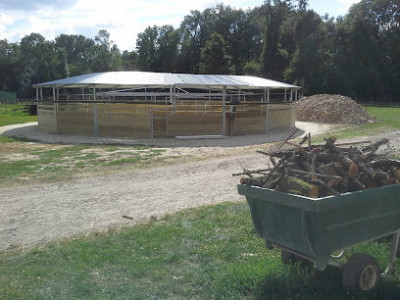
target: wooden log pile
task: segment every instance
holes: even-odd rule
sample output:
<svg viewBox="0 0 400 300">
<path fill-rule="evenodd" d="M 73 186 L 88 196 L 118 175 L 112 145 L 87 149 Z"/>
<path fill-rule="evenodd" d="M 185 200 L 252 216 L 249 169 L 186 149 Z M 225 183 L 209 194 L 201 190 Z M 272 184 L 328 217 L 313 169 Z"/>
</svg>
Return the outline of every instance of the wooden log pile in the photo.
<svg viewBox="0 0 400 300">
<path fill-rule="evenodd" d="M 336 144 L 336 137 L 325 138 L 325 143 L 320 145 L 311 145 L 311 137 L 309 135 L 304 137 L 302 141 L 289 150 L 279 150 L 271 152 L 256 151 L 267 156 L 274 167 L 252 171 L 246 170 L 233 176 L 246 175 L 239 180 L 241 184 L 253 185 L 289 193 L 302 195 L 315 198 L 378 187 L 393 184 L 400 183 L 400 161 L 392 160 L 377 152 L 380 146 L 387 144 L 390 140 L 382 139 L 375 143 L 370 143 L 366 146 L 358 147 L 348 143 Z M 308 146 L 302 145 L 308 140 Z"/>
</svg>

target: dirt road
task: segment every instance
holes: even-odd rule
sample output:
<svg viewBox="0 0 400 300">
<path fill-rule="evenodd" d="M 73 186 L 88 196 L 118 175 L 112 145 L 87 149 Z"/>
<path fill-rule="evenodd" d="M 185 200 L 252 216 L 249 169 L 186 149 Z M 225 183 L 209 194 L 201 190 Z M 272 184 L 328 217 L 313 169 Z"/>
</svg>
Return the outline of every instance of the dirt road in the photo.
<svg viewBox="0 0 400 300">
<path fill-rule="evenodd" d="M 141 222 L 146 220 L 153 216 L 159 216 L 187 208 L 227 201 L 239 201 L 244 199 L 236 193 L 237 176 L 232 178 L 231 174 L 242 170 L 240 163 L 247 168 L 255 168 L 259 163 L 260 157 L 254 154 L 244 156 L 213 159 L 205 162 L 195 162 L 164 167 L 132 171 L 109 175 L 95 176 L 74 181 L 26 187 L 23 186 L 0 190 L 1 207 L 0 214 L 0 249 L 2 250 L 16 246 L 32 246 L 56 239 L 64 238 L 79 234 Z M 132 219 L 123 218 L 124 214 Z"/>
</svg>

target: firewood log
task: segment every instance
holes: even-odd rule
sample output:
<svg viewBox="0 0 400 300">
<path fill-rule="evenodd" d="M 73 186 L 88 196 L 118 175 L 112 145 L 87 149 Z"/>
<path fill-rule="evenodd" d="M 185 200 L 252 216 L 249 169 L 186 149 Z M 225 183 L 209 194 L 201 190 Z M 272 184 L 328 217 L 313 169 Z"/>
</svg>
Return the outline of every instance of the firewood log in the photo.
<svg viewBox="0 0 400 300">
<path fill-rule="evenodd" d="M 288 176 L 284 175 L 280 180 L 277 185 L 277 190 L 283 192 L 294 194 L 302 195 L 315 198 L 318 197 L 318 187 L 315 185 L 306 182 L 301 179 L 292 176 Z"/>
</svg>

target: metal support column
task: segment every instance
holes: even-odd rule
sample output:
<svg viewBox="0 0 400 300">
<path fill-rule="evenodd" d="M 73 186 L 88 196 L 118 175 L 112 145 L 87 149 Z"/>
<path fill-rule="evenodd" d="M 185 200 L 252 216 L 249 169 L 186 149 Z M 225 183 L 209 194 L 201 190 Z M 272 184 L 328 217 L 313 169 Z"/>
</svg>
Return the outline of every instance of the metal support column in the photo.
<svg viewBox="0 0 400 300">
<path fill-rule="evenodd" d="M 99 134 L 98 129 L 98 113 L 96 99 L 97 101 L 96 92 L 96 88 L 93 88 L 93 97 L 94 101 L 93 110 L 93 133 L 95 137 L 98 137 Z"/>
<path fill-rule="evenodd" d="M 222 135 L 226 135 L 226 86 L 223 87 L 222 102 Z"/>
<path fill-rule="evenodd" d="M 55 89 L 53 86 L 53 99 L 54 115 L 54 123 L 55 133 L 58 133 L 58 122 L 57 117 L 58 103 L 56 102 Z M 41 97 L 42 95 L 42 89 L 41 91 Z"/>
</svg>

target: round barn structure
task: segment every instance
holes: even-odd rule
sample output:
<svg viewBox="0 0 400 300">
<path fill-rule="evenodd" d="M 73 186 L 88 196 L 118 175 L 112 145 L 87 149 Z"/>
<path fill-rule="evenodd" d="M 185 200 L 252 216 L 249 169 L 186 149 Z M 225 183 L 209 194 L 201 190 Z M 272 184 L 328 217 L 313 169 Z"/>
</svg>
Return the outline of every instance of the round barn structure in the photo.
<svg viewBox="0 0 400 300">
<path fill-rule="evenodd" d="M 259 77 L 230 75 L 202 75 L 141 72 L 134 71 L 130 72 L 111 72 L 88 74 L 42 83 L 34 85 L 38 104 L 38 118 L 39 126 L 43 131 L 61 134 L 72 134 L 116 138 L 150 138 L 210 135 L 215 136 L 228 136 L 258 134 L 264 134 L 293 127 L 295 120 L 295 105 L 300 87 Z"/>
</svg>

